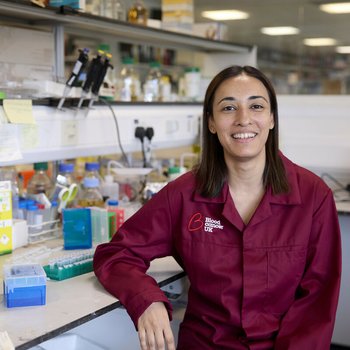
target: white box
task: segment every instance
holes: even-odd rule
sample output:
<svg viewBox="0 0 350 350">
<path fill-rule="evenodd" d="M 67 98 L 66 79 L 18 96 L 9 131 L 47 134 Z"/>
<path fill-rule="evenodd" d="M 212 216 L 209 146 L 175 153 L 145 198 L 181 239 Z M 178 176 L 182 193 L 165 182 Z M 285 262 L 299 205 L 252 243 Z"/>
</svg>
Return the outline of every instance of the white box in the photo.
<svg viewBox="0 0 350 350">
<path fill-rule="evenodd" d="M 193 34 L 199 36 L 214 40 L 228 41 L 228 29 L 227 25 L 223 23 L 213 22 L 209 22 L 207 23 L 197 23 L 193 24 Z"/>
</svg>

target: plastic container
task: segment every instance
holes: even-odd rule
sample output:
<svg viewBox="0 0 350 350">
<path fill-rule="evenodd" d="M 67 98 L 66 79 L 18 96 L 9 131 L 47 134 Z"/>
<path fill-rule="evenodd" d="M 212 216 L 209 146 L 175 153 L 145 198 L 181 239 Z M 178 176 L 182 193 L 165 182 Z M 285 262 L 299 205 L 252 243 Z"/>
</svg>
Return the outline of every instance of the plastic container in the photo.
<svg viewBox="0 0 350 350">
<path fill-rule="evenodd" d="M 121 227 L 125 220 L 125 212 L 124 208 L 119 205 L 119 201 L 117 200 L 111 199 L 107 201 L 107 210 L 110 212 L 114 212 L 116 216 L 115 229 L 116 231 Z"/>
<path fill-rule="evenodd" d="M 64 249 L 68 250 L 73 249 L 87 249 L 92 247 L 92 235 L 91 220 L 90 209 L 86 208 L 71 208 L 62 210 L 62 224 L 64 244 Z"/>
<path fill-rule="evenodd" d="M 119 198 L 119 185 L 116 181 L 115 183 L 113 175 L 105 175 L 103 184 L 102 184 L 101 188 L 101 192 L 104 202 L 108 199 L 113 199 L 118 200 Z"/>
<path fill-rule="evenodd" d="M 123 65 L 120 74 L 120 83 L 119 92 L 120 90 L 119 97 L 120 101 L 130 102 L 133 101 L 139 101 L 141 93 L 140 81 L 139 77 L 134 68 L 133 59 L 134 58 L 128 57 L 124 58 L 122 63 Z"/>
<path fill-rule="evenodd" d="M 50 198 L 54 185 L 51 179 L 47 173 L 48 167 L 48 163 L 46 162 L 42 162 L 38 163 L 34 163 L 34 169 L 35 173 L 34 174 L 28 182 L 27 189 L 27 193 L 28 195 L 32 194 L 36 194 L 43 193 L 49 198 Z"/>
<path fill-rule="evenodd" d="M 58 174 L 56 180 L 57 183 L 63 186 L 69 187 L 69 186 L 74 183 L 78 183 L 74 175 L 74 164 L 72 163 L 60 163 L 59 165 Z"/>
<path fill-rule="evenodd" d="M 126 19 L 126 15 L 125 6 L 123 2 L 122 1 L 114 0 L 102 0 L 101 2 L 101 6 L 100 10 L 101 12 L 101 16 L 109 18 L 117 19 L 118 20 L 125 21 Z"/>
<path fill-rule="evenodd" d="M 149 102 L 159 101 L 160 99 L 160 87 L 161 77 L 160 66 L 159 62 L 151 62 L 150 64 L 150 68 L 147 75 L 144 86 L 144 101 Z"/>
<path fill-rule="evenodd" d="M 4 281 L 3 285 L 4 291 L 4 298 L 5 306 L 9 308 L 16 307 L 40 305 L 45 305 L 46 301 L 46 275 L 44 270 L 40 264 L 24 264 L 22 265 L 8 265 L 4 266 Z"/>
<path fill-rule="evenodd" d="M 201 76 L 200 69 L 197 67 L 189 67 L 185 69 L 184 87 L 186 99 L 190 101 L 198 101 L 200 97 L 200 90 Z"/>
<path fill-rule="evenodd" d="M 136 24 L 147 25 L 148 16 L 148 12 L 142 0 L 138 0 L 136 1 L 135 1 L 132 7 L 128 10 L 128 14 L 127 19 L 128 17 L 128 22 Z"/>
<path fill-rule="evenodd" d="M 99 189 L 99 181 L 97 178 L 91 177 L 86 177 L 83 181 L 83 188 L 84 188 L 80 198 L 78 200 L 78 205 L 82 207 L 104 207 L 104 203 L 102 195 Z"/>
</svg>

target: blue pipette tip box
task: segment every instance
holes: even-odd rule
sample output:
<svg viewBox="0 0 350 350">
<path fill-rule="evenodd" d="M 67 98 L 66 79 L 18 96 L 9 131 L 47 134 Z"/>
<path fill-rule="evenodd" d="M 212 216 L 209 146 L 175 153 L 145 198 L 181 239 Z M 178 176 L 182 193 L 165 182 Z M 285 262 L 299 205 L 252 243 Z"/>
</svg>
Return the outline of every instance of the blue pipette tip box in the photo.
<svg viewBox="0 0 350 350">
<path fill-rule="evenodd" d="M 90 249 L 92 246 L 92 237 L 91 216 L 89 208 L 68 208 L 62 210 L 63 237 L 64 239 L 64 250 L 81 249 Z"/>
<path fill-rule="evenodd" d="M 4 295 L 4 302 L 6 307 L 10 308 L 27 306 L 44 305 L 46 304 L 46 274 L 42 266 L 38 264 L 23 264 L 19 265 L 4 265 L 4 279 L 3 283 Z"/>
</svg>

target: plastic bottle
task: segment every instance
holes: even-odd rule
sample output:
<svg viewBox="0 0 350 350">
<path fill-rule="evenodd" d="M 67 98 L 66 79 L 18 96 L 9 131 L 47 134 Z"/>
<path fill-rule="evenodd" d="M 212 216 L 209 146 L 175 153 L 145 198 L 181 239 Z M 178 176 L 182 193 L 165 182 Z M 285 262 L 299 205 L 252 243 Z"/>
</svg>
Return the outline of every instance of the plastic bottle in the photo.
<svg viewBox="0 0 350 350">
<path fill-rule="evenodd" d="M 111 199 L 107 201 L 107 210 L 110 212 L 115 212 L 116 214 L 116 231 L 121 227 L 124 222 L 125 218 L 125 210 L 119 205 L 119 201 L 117 200 Z"/>
<path fill-rule="evenodd" d="M 119 185 L 116 181 L 115 183 L 114 180 L 113 175 L 105 175 L 103 184 L 101 186 L 101 193 L 104 200 L 111 199 L 118 200 L 119 198 Z"/>
<path fill-rule="evenodd" d="M 102 0 L 100 9 L 101 13 L 99 14 L 104 17 L 111 18 L 124 21 L 126 20 L 126 16 L 124 4 L 122 1 L 114 0 Z"/>
<path fill-rule="evenodd" d="M 77 182 L 74 175 L 74 164 L 72 163 L 60 163 L 59 165 L 58 174 L 56 179 L 57 183 L 63 186 L 69 187 L 72 184 Z"/>
<path fill-rule="evenodd" d="M 28 195 L 33 194 L 37 194 L 44 193 L 48 199 L 49 198 L 50 198 L 54 185 L 52 181 L 47 173 L 48 167 L 48 163 L 46 162 L 41 162 L 39 163 L 34 163 L 34 168 L 35 172 L 34 174 L 28 182 L 27 189 L 27 193 Z"/>
<path fill-rule="evenodd" d="M 99 173 L 100 169 L 100 164 L 97 162 L 88 162 L 86 163 L 85 164 L 85 171 L 84 178 L 95 178 L 99 180 L 99 186 L 101 185 L 102 179 Z"/>
<path fill-rule="evenodd" d="M 129 102 L 133 101 L 138 101 L 141 93 L 140 82 L 139 77 L 134 68 L 133 62 L 133 58 L 128 57 L 123 59 L 123 66 L 120 73 L 120 100 Z"/>
<path fill-rule="evenodd" d="M 133 6 L 128 10 L 128 21 L 131 23 L 146 25 L 147 25 L 148 13 L 143 1 L 142 0 L 138 0 L 136 1 L 135 1 Z"/>
<path fill-rule="evenodd" d="M 83 191 L 80 198 L 78 200 L 78 205 L 82 207 L 104 207 L 104 203 L 102 195 L 99 189 L 99 182 L 98 178 L 89 177 L 85 177 L 83 181 L 84 190 Z"/>
<path fill-rule="evenodd" d="M 146 79 L 144 86 L 144 101 L 149 102 L 159 101 L 160 99 L 160 85 L 161 77 L 160 66 L 159 62 L 154 61 L 150 63 L 150 68 L 148 73 Z"/>
<path fill-rule="evenodd" d="M 185 69 L 184 83 L 185 93 L 186 99 L 190 101 L 198 101 L 200 96 L 201 76 L 200 69 L 197 67 L 189 67 Z"/>
</svg>

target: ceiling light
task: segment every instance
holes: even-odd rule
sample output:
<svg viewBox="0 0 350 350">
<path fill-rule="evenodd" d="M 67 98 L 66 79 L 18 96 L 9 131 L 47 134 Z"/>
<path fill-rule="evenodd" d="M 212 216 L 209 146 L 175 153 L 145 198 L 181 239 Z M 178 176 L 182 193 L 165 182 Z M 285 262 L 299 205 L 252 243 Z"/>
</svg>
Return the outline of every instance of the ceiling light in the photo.
<svg viewBox="0 0 350 350">
<path fill-rule="evenodd" d="M 350 54 L 350 46 L 340 46 L 336 47 L 336 52 L 342 54 Z"/>
<path fill-rule="evenodd" d="M 337 44 L 337 42 L 335 39 L 331 38 L 306 38 L 308 39 L 304 39 L 303 43 L 308 46 L 333 46 Z"/>
<path fill-rule="evenodd" d="M 325 12 L 333 14 L 339 14 L 350 13 L 350 2 L 339 2 L 337 3 L 329 3 L 320 5 L 320 9 Z"/>
<path fill-rule="evenodd" d="M 263 34 L 275 36 L 273 35 L 294 35 L 299 33 L 300 31 L 298 28 L 294 27 L 287 26 L 284 26 L 280 27 L 265 27 L 261 28 L 261 31 Z"/>
<path fill-rule="evenodd" d="M 210 19 L 219 21 L 230 20 L 236 20 L 245 19 L 249 18 L 249 14 L 245 12 L 236 10 L 218 10 L 216 11 L 204 11 L 202 12 L 202 16 Z"/>
</svg>

